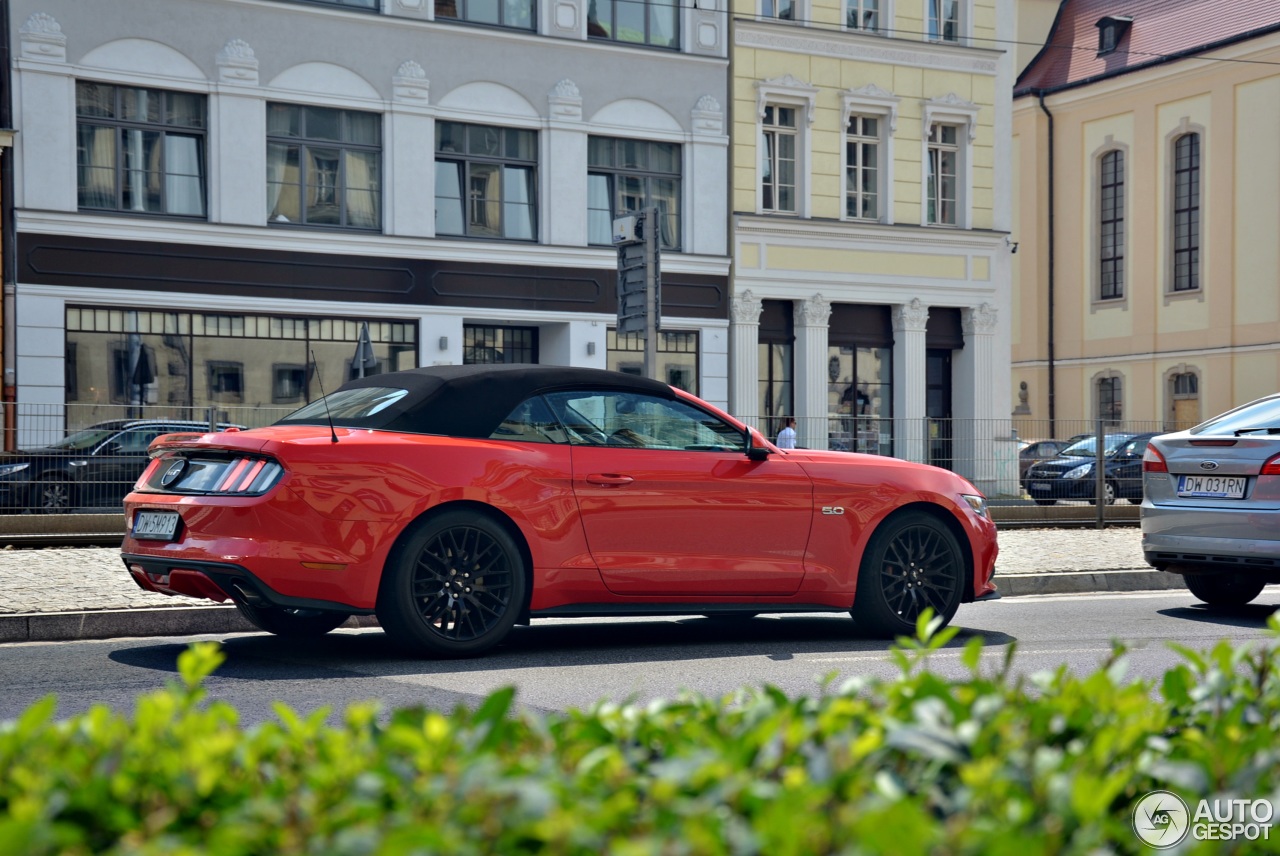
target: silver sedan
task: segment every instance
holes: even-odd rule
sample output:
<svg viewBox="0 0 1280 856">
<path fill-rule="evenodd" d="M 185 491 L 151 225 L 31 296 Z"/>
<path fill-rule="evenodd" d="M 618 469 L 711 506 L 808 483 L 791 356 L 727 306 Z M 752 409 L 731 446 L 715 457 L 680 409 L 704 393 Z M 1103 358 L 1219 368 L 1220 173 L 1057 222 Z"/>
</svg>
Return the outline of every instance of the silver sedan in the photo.
<svg viewBox="0 0 1280 856">
<path fill-rule="evenodd" d="M 1141 506 L 1142 545 L 1146 562 L 1159 570 L 1182 574 L 1192 594 L 1206 603 L 1217 605 L 1241 605 L 1255 599 L 1266 584 L 1280 582 L 1280 394 L 1275 394 L 1228 411 L 1188 430 L 1160 435 L 1149 442 L 1143 458 L 1144 499 Z"/>
</svg>

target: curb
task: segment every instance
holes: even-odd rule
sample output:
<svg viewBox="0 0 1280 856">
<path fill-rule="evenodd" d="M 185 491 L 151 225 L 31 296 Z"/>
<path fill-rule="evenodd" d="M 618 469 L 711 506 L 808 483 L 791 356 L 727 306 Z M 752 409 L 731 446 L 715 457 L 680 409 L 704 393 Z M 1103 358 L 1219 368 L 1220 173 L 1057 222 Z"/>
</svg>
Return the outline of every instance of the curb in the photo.
<svg viewBox="0 0 1280 856">
<path fill-rule="evenodd" d="M 240 615 L 234 606 L 211 605 L 207 606 L 144 608 L 134 609 L 0 615 L 0 643 L 96 640 L 122 637 L 170 636 L 254 632 L 261 632 Z M 1078 572 L 996 575 L 995 580 L 1001 597 L 1110 592 L 1186 590 L 1181 576 L 1152 570 L 1098 570 Z M 354 616 L 342 627 L 365 628 L 379 626 L 374 616 Z"/>
</svg>

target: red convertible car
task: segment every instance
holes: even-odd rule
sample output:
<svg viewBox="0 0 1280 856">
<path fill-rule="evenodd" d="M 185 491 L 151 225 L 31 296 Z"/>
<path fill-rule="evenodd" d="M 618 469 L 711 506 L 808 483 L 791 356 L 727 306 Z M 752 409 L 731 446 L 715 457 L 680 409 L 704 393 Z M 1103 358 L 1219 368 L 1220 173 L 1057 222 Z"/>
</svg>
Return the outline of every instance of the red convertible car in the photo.
<svg viewBox="0 0 1280 856">
<path fill-rule="evenodd" d="M 525 365 L 424 367 L 355 380 L 265 429 L 159 436 L 150 447 L 153 458 L 125 503 L 128 528 L 121 554 L 136 583 L 150 591 L 232 602 L 262 630 L 289 636 L 324 634 L 353 614 L 374 614 L 393 640 L 421 655 L 474 655 L 500 643 L 514 625 L 542 617 L 689 614 L 748 616 L 764 612 L 850 611 L 860 632 L 883 637 L 910 631 L 926 606 L 949 621 L 961 603 L 995 595 L 996 530 L 978 489 L 953 472 L 897 459 L 839 452 L 777 449 L 757 431 L 679 389 L 649 379 L 592 369 Z"/>
</svg>

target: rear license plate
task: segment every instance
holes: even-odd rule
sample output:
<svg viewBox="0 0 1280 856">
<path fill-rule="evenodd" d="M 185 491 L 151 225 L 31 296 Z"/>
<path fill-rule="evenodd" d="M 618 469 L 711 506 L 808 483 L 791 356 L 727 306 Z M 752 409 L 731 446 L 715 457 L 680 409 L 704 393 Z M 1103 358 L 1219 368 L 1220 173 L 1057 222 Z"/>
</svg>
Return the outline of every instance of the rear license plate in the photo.
<svg viewBox="0 0 1280 856">
<path fill-rule="evenodd" d="M 140 511 L 135 514 L 132 536 L 137 539 L 158 540 L 174 540 L 179 522 L 179 516 L 177 512 L 159 511 Z"/>
<path fill-rule="evenodd" d="M 1247 478 L 1243 477 L 1185 475 L 1179 477 L 1177 494 L 1181 497 L 1206 497 L 1230 499 L 1240 499 L 1244 496 Z"/>
</svg>

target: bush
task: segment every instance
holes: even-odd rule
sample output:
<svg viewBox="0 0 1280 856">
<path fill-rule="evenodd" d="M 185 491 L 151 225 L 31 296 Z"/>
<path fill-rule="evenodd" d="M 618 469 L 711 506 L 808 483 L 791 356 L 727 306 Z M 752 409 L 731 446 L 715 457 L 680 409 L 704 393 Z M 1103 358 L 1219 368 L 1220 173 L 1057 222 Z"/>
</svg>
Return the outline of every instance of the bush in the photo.
<svg viewBox="0 0 1280 856">
<path fill-rule="evenodd" d="M 980 668 L 981 642 L 974 639 L 962 650 L 969 677 L 952 681 L 929 671 L 928 656 L 955 636 L 922 621 L 919 636 L 894 648 L 900 677 L 825 685 L 817 697 L 791 698 L 769 686 L 717 700 L 691 695 L 643 706 L 602 703 L 590 710 L 540 716 L 514 710 L 512 689 L 495 692 L 473 711 L 399 710 L 384 718 L 372 703 L 347 708 L 339 727 L 327 726 L 325 709 L 305 718 L 279 704 L 276 721 L 245 730 L 231 706 L 205 700 L 201 682 L 223 659 L 215 643 L 197 643 L 179 657 L 181 682 L 139 699 L 132 718 L 101 707 L 59 722 L 51 696 L 0 728 L 0 851 L 4 853 L 272 854 L 469 853 L 500 854 L 984 854 L 1135 852 L 1143 849 L 1129 826 L 1134 800 L 1162 787 L 1196 797 L 1274 797 L 1280 784 L 1274 736 L 1280 724 L 1276 649 L 1217 647 L 1205 654 L 1180 649 L 1184 662 L 1166 673 L 1159 685 L 1125 681 L 1122 649 L 1094 674 L 1076 678 L 1063 669 L 1022 681 L 1011 676 L 1012 649 L 996 670 Z M 1187 839 L 1186 846 L 1221 853 L 1223 844 Z"/>
</svg>

